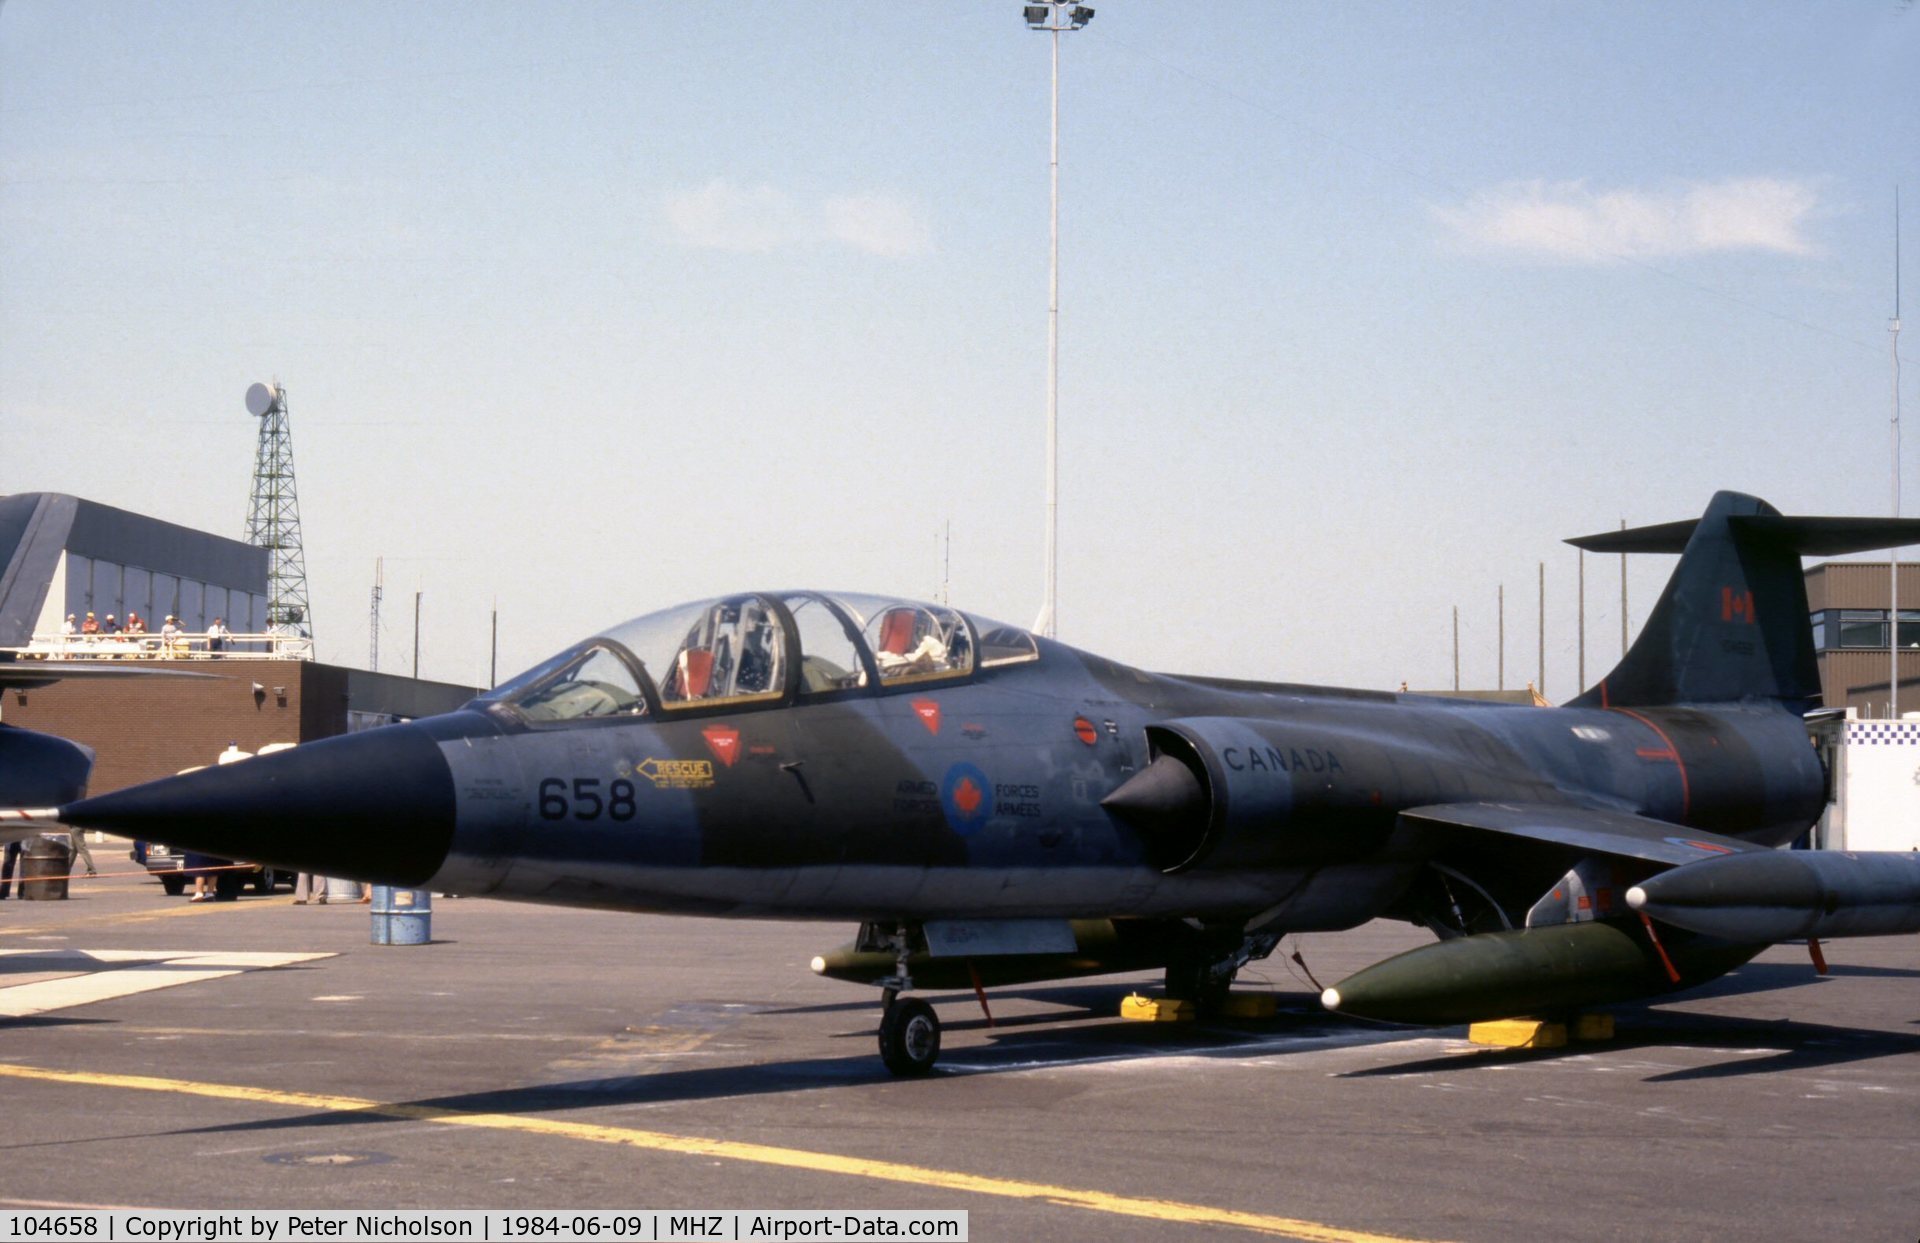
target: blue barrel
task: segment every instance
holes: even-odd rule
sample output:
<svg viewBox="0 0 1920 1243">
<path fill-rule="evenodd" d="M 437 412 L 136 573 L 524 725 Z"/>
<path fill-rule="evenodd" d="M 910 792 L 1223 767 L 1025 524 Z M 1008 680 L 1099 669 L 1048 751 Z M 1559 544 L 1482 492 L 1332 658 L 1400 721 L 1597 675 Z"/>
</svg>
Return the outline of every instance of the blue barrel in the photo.
<svg viewBox="0 0 1920 1243">
<path fill-rule="evenodd" d="M 429 890 L 400 888 L 375 884 L 372 888 L 371 918 L 372 924 L 371 944 L 380 945 L 416 945 L 430 943 L 431 895 Z"/>
</svg>

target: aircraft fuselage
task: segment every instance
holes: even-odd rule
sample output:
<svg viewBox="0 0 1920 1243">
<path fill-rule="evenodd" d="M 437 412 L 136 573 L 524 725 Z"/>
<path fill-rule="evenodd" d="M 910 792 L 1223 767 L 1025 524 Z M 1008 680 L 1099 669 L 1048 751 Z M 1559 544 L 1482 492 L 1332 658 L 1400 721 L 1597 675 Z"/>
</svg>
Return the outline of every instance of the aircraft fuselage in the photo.
<svg viewBox="0 0 1920 1243">
<path fill-rule="evenodd" d="M 1040 661 L 982 675 L 969 684 L 804 704 L 787 711 L 707 712 L 688 719 L 610 719 L 543 733 L 490 710 L 460 712 L 412 727 L 431 731 L 451 773 L 457 819 L 448 854 L 428 885 L 456 892 L 647 911 L 821 919 L 1166 916 L 1239 919 L 1257 913 L 1296 930 L 1347 928 L 1378 915 L 1431 857 L 1426 835 L 1397 821 L 1401 810 L 1434 804 L 1508 801 L 1623 811 L 1775 845 L 1802 834 L 1822 807 L 1823 774 L 1801 720 L 1775 706 L 1556 711 L 1316 688 L 1247 689 L 1142 673 L 1048 642 Z M 1157 844 L 1101 804 L 1154 757 L 1156 738 L 1190 746 L 1208 765 L 1213 812 L 1205 835 Z"/>
</svg>

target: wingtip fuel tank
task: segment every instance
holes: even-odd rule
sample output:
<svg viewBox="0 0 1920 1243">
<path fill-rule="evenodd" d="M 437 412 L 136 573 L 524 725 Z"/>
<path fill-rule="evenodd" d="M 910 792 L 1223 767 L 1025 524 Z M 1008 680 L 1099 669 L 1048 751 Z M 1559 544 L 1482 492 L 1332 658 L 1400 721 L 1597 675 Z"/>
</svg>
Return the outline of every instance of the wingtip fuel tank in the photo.
<svg viewBox="0 0 1920 1243">
<path fill-rule="evenodd" d="M 1858 852 L 1779 850 L 1747 853 L 1703 860 L 1650 877 L 1626 893 L 1628 905 L 1651 919 L 1706 935 L 1769 942 L 1797 939 L 1920 933 L 1920 852 Z"/>
</svg>

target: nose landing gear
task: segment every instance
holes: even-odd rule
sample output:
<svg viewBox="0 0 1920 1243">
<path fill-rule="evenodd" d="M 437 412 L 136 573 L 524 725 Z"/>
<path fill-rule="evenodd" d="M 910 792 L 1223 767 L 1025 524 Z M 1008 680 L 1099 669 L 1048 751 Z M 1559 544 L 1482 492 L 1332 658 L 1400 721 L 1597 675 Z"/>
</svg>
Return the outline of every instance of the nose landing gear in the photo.
<svg viewBox="0 0 1920 1243">
<path fill-rule="evenodd" d="M 896 956 L 895 974 L 879 981 L 883 989 L 883 1011 L 878 1030 L 878 1044 L 881 1057 L 888 1070 L 897 1077 L 921 1077 L 931 1072 L 938 1058 L 941 1044 L 940 1023 L 932 1007 L 920 998 L 899 996 L 913 986 L 907 966 L 911 949 L 906 925 L 896 925 L 887 939 Z"/>
<path fill-rule="evenodd" d="M 893 999 L 885 1006 L 878 1031 L 878 1040 L 881 1057 L 890 1072 L 898 1077 L 919 1077 L 929 1073 L 937 1060 L 941 1043 L 940 1023 L 931 1006 L 920 998 Z"/>
</svg>

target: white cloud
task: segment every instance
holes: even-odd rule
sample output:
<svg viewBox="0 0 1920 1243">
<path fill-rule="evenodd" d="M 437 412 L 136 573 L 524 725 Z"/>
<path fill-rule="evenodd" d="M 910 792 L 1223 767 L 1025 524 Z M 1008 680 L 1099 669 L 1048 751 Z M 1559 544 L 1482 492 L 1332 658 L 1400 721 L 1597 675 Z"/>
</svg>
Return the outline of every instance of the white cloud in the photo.
<svg viewBox="0 0 1920 1243">
<path fill-rule="evenodd" d="M 1819 205 L 1816 190 L 1809 182 L 1755 177 L 1688 183 L 1662 190 L 1593 190 L 1584 182 L 1515 182 L 1482 191 L 1457 207 L 1435 208 L 1436 214 L 1466 242 L 1477 249 L 1509 251 L 1572 262 L 1598 263 L 1746 250 L 1808 256 L 1818 251 L 1803 230 Z"/>
<path fill-rule="evenodd" d="M 717 179 L 697 189 L 668 196 L 664 211 L 670 227 L 684 243 L 697 247 L 744 252 L 765 252 L 790 243 L 802 234 L 802 214 L 787 194 L 768 185 L 742 189 Z"/>
<path fill-rule="evenodd" d="M 889 257 L 902 257 L 925 252 L 931 248 L 929 228 L 912 204 L 897 197 L 870 194 L 829 198 L 822 205 L 822 217 L 829 236 L 840 242 L 871 254 Z"/>
<path fill-rule="evenodd" d="M 889 259 L 910 256 L 931 250 L 931 233 L 923 212 L 914 201 L 900 196 L 874 193 L 834 196 L 808 202 L 773 186 L 739 187 L 718 178 L 697 189 L 668 195 L 662 207 L 667 224 L 677 239 L 688 246 L 744 252 L 759 252 L 832 243 Z"/>
</svg>

